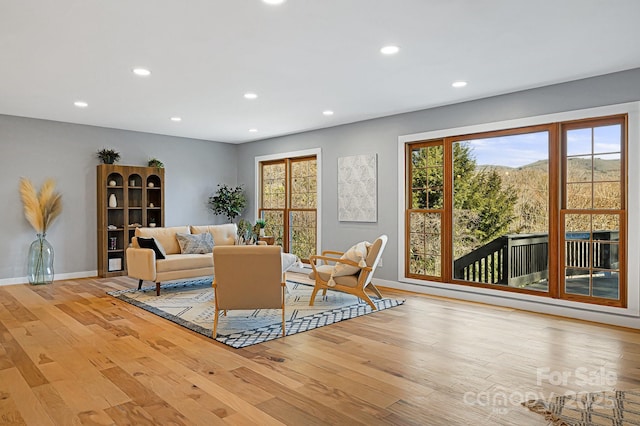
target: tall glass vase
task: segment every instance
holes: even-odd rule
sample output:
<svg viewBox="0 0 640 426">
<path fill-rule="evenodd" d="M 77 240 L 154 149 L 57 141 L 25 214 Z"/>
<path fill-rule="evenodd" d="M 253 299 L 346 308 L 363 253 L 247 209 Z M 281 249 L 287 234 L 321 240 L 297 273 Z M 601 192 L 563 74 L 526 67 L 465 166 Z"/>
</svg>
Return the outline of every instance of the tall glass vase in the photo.
<svg viewBox="0 0 640 426">
<path fill-rule="evenodd" d="M 52 246 L 46 239 L 46 234 L 37 234 L 37 239 L 33 241 L 30 247 L 28 257 L 28 275 L 29 283 L 34 285 L 45 284 L 51 284 L 54 279 L 54 268 L 53 264 L 54 260 L 54 251 Z"/>
</svg>

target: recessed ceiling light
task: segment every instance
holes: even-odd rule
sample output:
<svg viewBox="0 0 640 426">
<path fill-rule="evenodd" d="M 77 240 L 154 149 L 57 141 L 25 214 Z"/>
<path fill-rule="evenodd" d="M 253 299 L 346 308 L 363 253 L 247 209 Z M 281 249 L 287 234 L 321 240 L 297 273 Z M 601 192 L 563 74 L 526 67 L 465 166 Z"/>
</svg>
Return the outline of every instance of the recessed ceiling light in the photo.
<svg viewBox="0 0 640 426">
<path fill-rule="evenodd" d="M 255 99 L 259 96 L 258 95 L 254 93 L 248 92 L 249 93 L 245 93 L 244 96 L 247 99 Z"/>
<path fill-rule="evenodd" d="M 386 55 L 390 55 L 398 53 L 399 49 L 399 47 L 394 45 L 389 45 L 381 48 L 380 51 L 381 53 Z"/>
<path fill-rule="evenodd" d="M 151 73 L 151 71 L 147 69 L 143 68 L 134 68 L 133 71 L 133 73 L 139 76 L 149 76 Z"/>
<path fill-rule="evenodd" d="M 287 0 L 263 0 L 263 2 L 272 5 L 278 5 L 283 3 Z"/>
<path fill-rule="evenodd" d="M 84 108 L 88 107 L 88 103 L 83 101 L 78 101 L 74 102 L 74 105 L 79 108 Z"/>
<path fill-rule="evenodd" d="M 334 114 L 334 112 L 330 110 L 325 110 L 324 112 L 323 110 L 323 115 L 328 116 L 330 116 Z"/>
<path fill-rule="evenodd" d="M 254 133 L 258 131 L 256 128 L 252 128 L 248 130 L 250 131 L 248 132 L 250 132 Z"/>
<path fill-rule="evenodd" d="M 461 88 L 466 86 L 467 84 L 467 82 L 465 81 L 456 81 L 452 83 L 452 87 L 457 88 Z"/>
<path fill-rule="evenodd" d="M 180 117 L 171 117 L 171 121 L 178 122 L 182 121 L 182 118 Z"/>
</svg>

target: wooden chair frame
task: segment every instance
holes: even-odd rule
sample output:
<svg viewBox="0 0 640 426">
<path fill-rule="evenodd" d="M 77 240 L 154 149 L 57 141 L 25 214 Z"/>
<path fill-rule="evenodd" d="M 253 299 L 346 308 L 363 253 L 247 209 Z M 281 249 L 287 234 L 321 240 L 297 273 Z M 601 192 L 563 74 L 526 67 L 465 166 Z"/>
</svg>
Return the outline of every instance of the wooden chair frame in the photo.
<svg viewBox="0 0 640 426">
<path fill-rule="evenodd" d="M 310 306 L 314 306 L 315 298 L 319 290 L 323 290 L 323 295 L 326 295 L 327 289 L 335 290 L 354 295 L 365 301 L 374 310 L 378 310 L 369 295 L 365 292 L 365 287 L 371 287 L 371 290 L 375 293 L 378 298 L 384 297 L 370 279 L 367 283 L 369 276 L 373 271 L 373 268 L 369 266 L 361 267 L 355 262 L 345 259 L 339 259 L 345 252 L 327 250 L 322 252 L 322 255 L 312 255 L 310 258 L 310 263 L 315 275 L 315 286 L 311 296 Z M 361 270 L 352 275 L 358 275 L 358 281 L 355 287 L 341 285 L 337 283 L 332 287 L 328 286 L 328 282 L 323 280 L 316 268 L 318 260 L 327 264 L 338 262 L 356 267 Z"/>
</svg>

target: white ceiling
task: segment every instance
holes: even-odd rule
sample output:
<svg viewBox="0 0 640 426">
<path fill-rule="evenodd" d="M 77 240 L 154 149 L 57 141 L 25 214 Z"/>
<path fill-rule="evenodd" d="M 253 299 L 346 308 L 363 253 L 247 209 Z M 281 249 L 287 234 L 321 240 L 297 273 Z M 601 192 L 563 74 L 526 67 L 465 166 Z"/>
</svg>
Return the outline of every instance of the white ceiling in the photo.
<svg viewBox="0 0 640 426">
<path fill-rule="evenodd" d="M 289 0 L 277 7 L 255 0 L 0 0 L 0 113 L 224 142 L 239 143 L 448 104 L 633 68 L 640 67 L 640 0 Z M 401 50 L 395 56 L 383 56 L 378 49 L 387 44 L 397 44 Z M 135 77 L 130 70 L 139 65 L 153 71 L 149 78 Z M 451 88 L 453 80 L 468 80 L 468 86 L 462 89 Z M 75 100 L 85 100 L 90 106 L 81 110 L 73 106 Z M 243 99 L 244 92 L 258 93 L 256 101 Z M 327 108 L 336 112 L 332 117 L 321 114 Z M 180 123 L 169 121 L 172 116 L 183 117 Z"/>
</svg>

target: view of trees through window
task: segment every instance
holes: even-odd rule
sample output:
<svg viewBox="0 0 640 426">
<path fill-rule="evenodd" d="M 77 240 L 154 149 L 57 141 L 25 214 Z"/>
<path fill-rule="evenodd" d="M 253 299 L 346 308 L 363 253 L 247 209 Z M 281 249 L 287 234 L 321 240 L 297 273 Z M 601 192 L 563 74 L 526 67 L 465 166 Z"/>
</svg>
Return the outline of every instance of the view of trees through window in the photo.
<svg viewBox="0 0 640 426">
<path fill-rule="evenodd" d="M 515 287 L 530 287 L 547 291 L 549 211 L 548 132 L 537 132 L 454 142 L 454 152 L 459 152 L 453 159 L 453 251 L 454 255 L 453 276 L 457 279 L 481 283 L 504 284 Z M 513 251 L 512 255 L 521 259 L 521 266 L 515 270 L 505 259 L 508 254 L 505 250 Z M 521 150 L 527 150 L 527 155 L 519 158 L 504 154 Z M 497 154 L 491 158 L 485 158 L 485 152 L 492 150 Z M 476 155 L 485 163 L 480 165 Z"/>
<path fill-rule="evenodd" d="M 508 287 L 579 300 L 586 298 L 620 300 L 623 287 L 620 277 L 621 238 L 624 221 L 623 118 L 608 119 L 552 125 L 412 143 L 407 146 L 407 175 L 408 179 L 406 273 L 410 277 Z M 559 136 L 550 140 L 554 131 Z M 549 205 L 554 196 L 559 200 Z"/>
<path fill-rule="evenodd" d="M 276 244 L 281 245 L 285 251 L 295 254 L 305 261 L 316 252 L 317 230 L 317 162 L 315 157 L 302 157 L 261 163 L 261 206 L 258 214 L 266 221 L 265 234 L 275 236 Z"/>
</svg>

